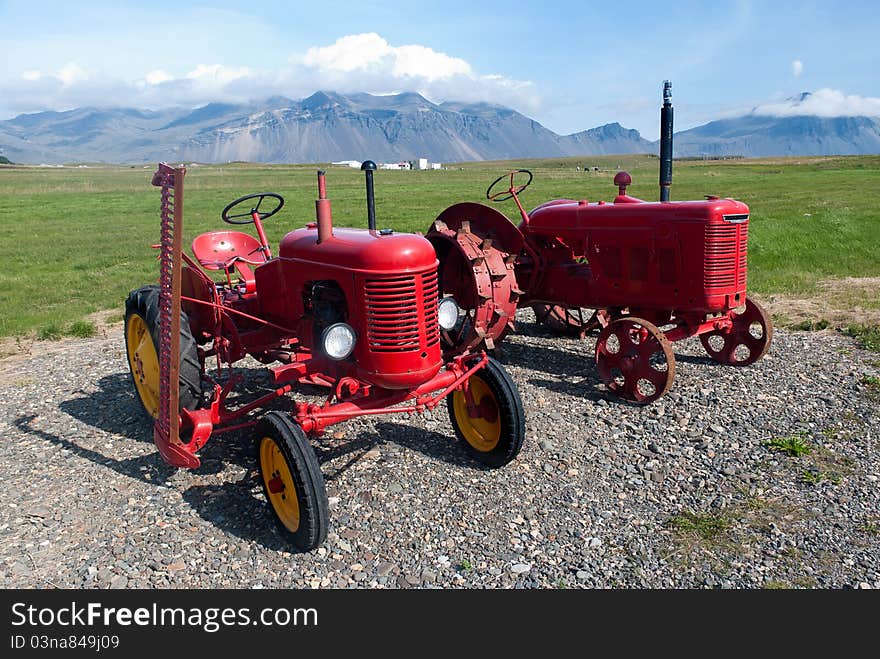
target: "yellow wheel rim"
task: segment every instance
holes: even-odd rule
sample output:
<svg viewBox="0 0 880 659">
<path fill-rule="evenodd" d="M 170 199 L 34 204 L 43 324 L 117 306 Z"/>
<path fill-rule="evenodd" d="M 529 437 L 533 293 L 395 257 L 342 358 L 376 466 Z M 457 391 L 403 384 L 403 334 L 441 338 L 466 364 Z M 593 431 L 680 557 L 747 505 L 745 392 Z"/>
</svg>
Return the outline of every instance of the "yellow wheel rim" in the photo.
<svg viewBox="0 0 880 659">
<path fill-rule="evenodd" d="M 137 392 L 145 409 L 154 418 L 158 417 L 159 401 L 159 386 L 160 380 L 158 355 L 146 322 L 140 315 L 134 314 L 129 317 L 126 332 L 126 349 Z"/>
<path fill-rule="evenodd" d="M 260 441 L 259 456 L 262 476 L 269 501 L 284 526 L 291 532 L 297 532 L 300 521 L 300 509 L 293 477 L 287 462 L 281 450 L 273 438 L 264 436 Z"/>
<path fill-rule="evenodd" d="M 500 440 L 501 434 L 501 421 L 497 401 L 490 387 L 478 376 L 472 376 L 469 381 L 469 387 L 475 404 L 479 413 L 478 417 L 471 417 L 468 410 L 466 398 L 463 391 L 459 390 L 453 393 L 453 408 L 457 425 L 468 444 L 476 450 L 482 452 L 489 452 L 496 448 Z"/>
</svg>

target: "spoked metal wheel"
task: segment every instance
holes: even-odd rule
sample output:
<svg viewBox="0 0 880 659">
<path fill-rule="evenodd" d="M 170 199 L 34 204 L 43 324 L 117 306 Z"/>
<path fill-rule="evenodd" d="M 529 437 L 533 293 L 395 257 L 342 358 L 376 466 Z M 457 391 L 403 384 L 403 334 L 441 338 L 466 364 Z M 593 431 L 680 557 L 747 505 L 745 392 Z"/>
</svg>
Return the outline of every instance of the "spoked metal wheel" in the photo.
<svg viewBox="0 0 880 659">
<path fill-rule="evenodd" d="M 592 309 L 567 307 L 563 305 L 553 305 L 537 303 L 531 305 L 536 317 L 537 322 L 551 331 L 562 335 L 583 337 L 586 333 L 598 329 L 606 324 L 602 322 L 604 318 L 598 310 Z"/>
<path fill-rule="evenodd" d="M 625 317 L 611 322 L 600 332 L 595 349 L 596 364 L 601 378 L 607 388 L 621 398 L 639 404 L 648 404 L 663 396 L 671 386 L 675 373 L 675 360 L 670 343 L 661 330 L 649 321 L 635 317 Z"/>
<path fill-rule="evenodd" d="M 772 323 L 767 312 L 757 303 L 748 298 L 744 306 L 733 311 L 733 325 L 728 331 L 718 330 L 700 335 L 701 344 L 712 359 L 722 364 L 736 366 L 747 366 L 759 360 L 767 351 L 772 340 L 773 332 Z"/>
<path fill-rule="evenodd" d="M 452 230 L 439 218 L 434 223 L 426 236 L 436 250 L 439 262 L 439 283 L 442 294 L 453 296 L 463 313 L 454 329 L 442 333 L 444 353 L 453 355 L 483 347 L 491 351 L 511 325 L 516 311 L 519 292 L 509 254 L 502 250 L 489 239 L 472 232 L 468 221 L 463 221 L 458 229 Z"/>
</svg>

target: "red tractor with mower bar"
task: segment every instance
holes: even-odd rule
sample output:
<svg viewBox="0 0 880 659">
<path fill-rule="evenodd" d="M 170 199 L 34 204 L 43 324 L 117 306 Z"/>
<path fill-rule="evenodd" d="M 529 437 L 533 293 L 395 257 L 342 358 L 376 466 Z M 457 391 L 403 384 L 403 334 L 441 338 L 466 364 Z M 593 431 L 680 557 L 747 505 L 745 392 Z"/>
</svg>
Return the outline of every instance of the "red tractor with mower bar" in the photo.
<svg viewBox="0 0 880 659">
<path fill-rule="evenodd" d="M 470 454 L 487 467 L 501 467 L 515 458 L 524 440 L 524 414 L 518 391 L 504 368 L 482 350 L 443 358 L 440 333 L 451 329 L 460 314 L 453 297 L 440 298 L 436 256 L 431 243 L 421 236 L 376 229 L 372 178 L 375 163 L 365 161 L 369 229 L 334 228 L 323 172 L 318 171 L 317 221 L 285 235 L 273 257 L 262 223 L 280 211 L 285 201 L 278 193 L 256 193 L 236 199 L 222 211 L 222 220 L 233 225 L 253 223 L 256 236 L 236 230 L 212 231 L 194 238 L 191 257 L 182 250 L 184 169 L 160 164 L 152 183 L 162 188 L 159 284 L 132 291 L 126 301 L 125 338 L 128 360 L 137 396 L 154 423 L 154 441 L 163 460 L 177 467 L 198 468 L 198 452 L 213 434 L 255 426 L 259 469 L 266 499 L 274 512 L 283 535 L 302 552 L 315 548 L 326 538 L 329 512 L 323 477 L 306 435 L 320 436 L 327 427 L 359 416 L 431 410 L 445 401 L 454 431 Z M 231 365 L 249 356 L 266 365 L 274 388 L 245 404 L 228 404 L 228 396 L 244 379 Z M 299 384 L 318 385 L 329 390 L 324 403 L 296 402 L 286 396 Z M 280 400 L 289 401 L 289 409 L 255 416 L 257 410 Z"/>
<path fill-rule="evenodd" d="M 637 404 L 651 403 L 669 391 L 676 370 L 671 342 L 698 335 L 710 358 L 725 365 L 746 366 L 763 357 L 772 339 L 772 323 L 766 311 L 746 294 L 749 208 L 741 202 L 709 195 L 702 201 L 668 201 L 672 175 L 672 125 L 671 84 L 665 82 L 661 120 L 661 201 L 649 203 L 626 194 L 632 177 L 622 170 L 613 179 L 619 191 L 613 202 L 561 199 L 549 201 L 526 213 L 518 197 L 533 180 L 529 170 L 515 170 L 496 179 L 485 192 L 488 200 L 498 202 L 513 198 L 522 219 L 518 226 L 492 207 L 477 203 L 458 203 L 441 212 L 426 234 L 438 253 L 441 291 L 454 297 L 464 312 L 454 330 L 442 332 L 446 351 L 459 355 L 478 348 L 493 349 L 511 328 L 518 306 L 531 305 L 539 322 L 552 330 L 584 336 L 587 331 L 599 329 L 594 358 L 602 382 L 615 395 Z"/>
</svg>

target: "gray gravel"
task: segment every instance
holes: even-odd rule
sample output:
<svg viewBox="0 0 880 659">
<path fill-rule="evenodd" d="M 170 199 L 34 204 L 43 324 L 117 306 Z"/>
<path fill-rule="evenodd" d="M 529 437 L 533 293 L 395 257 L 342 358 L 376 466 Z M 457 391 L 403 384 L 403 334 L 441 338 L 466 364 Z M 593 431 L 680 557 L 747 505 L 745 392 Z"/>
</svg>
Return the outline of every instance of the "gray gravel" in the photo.
<svg viewBox="0 0 880 659">
<path fill-rule="evenodd" d="M 880 407 L 861 380 L 880 375 L 880 356 L 860 351 L 850 339 L 833 333 L 779 333 L 765 360 L 744 370 L 710 363 L 696 339 L 675 344 L 679 372 L 670 394 L 646 409 L 621 403 L 602 392 L 590 359 L 594 340 L 555 339 L 543 333 L 525 310 L 518 319 L 521 333 L 506 340 L 504 358 L 527 408 L 527 443 L 517 461 L 498 471 L 482 471 L 455 442 L 444 408 L 426 416 L 369 418 L 334 427 L 317 446 L 330 497 L 332 530 L 325 546 L 306 556 L 287 551 L 259 491 L 248 433 L 216 436 L 202 452 L 203 466 L 195 472 L 170 469 L 157 456 L 129 383 L 120 328 L 94 340 L 34 345 L 30 356 L 0 363 L 0 587 L 175 587 L 567 587 L 880 588 Z M 766 441 L 798 434 L 814 449 L 808 456 L 792 457 L 770 450 Z M 258 363 L 245 363 L 252 386 L 264 383 Z M 706 531 L 705 535 L 686 529 L 688 518 Z"/>
</svg>

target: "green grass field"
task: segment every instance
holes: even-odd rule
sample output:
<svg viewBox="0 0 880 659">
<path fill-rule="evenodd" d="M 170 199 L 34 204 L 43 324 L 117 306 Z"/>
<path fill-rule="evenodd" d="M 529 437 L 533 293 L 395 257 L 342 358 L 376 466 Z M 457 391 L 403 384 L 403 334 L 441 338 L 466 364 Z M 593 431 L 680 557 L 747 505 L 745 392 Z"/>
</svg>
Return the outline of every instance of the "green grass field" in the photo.
<svg viewBox="0 0 880 659">
<path fill-rule="evenodd" d="M 0 239 L 4 260 L 0 273 L 0 337 L 34 333 L 50 338 L 59 333 L 87 333 L 78 322 L 94 311 L 121 309 L 128 291 L 157 279 L 156 252 L 148 247 L 158 240 L 159 191 L 149 184 L 154 167 L 34 168 L 1 166 L 0 171 Z M 811 295 L 821 279 L 880 276 L 880 156 L 837 158 L 803 158 L 742 161 L 676 162 L 672 199 L 700 198 L 705 194 L 731 196 L 746 202 L 751 209 L 749 290 L 767 294 Z M 629 193 L 647 200 L 657 199 L 658 159 L 646 156 L 608 156 L 550 160 L 468 163 L 441 171 L 378 171 L 375 176 L 379 227 L 424 231 L 440 211 L 454 202 L 482 200 L 487 184 L 510 168 L 525 167 L 534 171 L 535 181 L 522 197 L 527 208 L 556 197 L 612 199 L 616 191 L 611 182 L 617 167 L 628 169 L 635 179 Z M 314 219 L 315 166 L 191 166 L 186 177 L 185 244 L 202 231 L 224 227 L 218 213 L 233 198 L 256 191 L 276 191 L 286 198 L 285 210 L 265 223 L 273 247 L 283 234 Z M 365 227 L 363 175 L 355 169 L 328 167 L 328 191 L 333 204 L 336 225 Z M 880 291 L 875 290 L 859 303 L 866 308 L 880 308 Z M 577 172 L 575 166 L 600 166 L 601 172 Z M 514 219 L 515 207 L 508 201 L 499 208 Z"/>
</svg>

